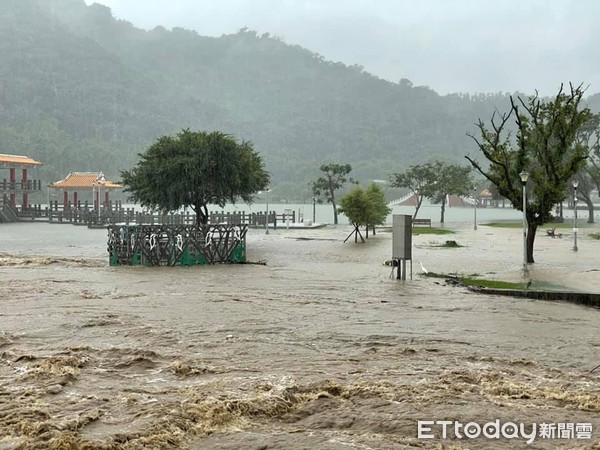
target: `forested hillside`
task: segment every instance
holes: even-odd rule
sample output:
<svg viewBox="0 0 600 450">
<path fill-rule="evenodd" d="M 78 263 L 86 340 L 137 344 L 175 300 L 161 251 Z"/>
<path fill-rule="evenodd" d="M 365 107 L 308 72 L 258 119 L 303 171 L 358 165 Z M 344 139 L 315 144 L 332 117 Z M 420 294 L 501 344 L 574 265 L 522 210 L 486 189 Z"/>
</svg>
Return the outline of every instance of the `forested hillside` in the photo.
<svg viewBox="0 0 600 450">
<path fill-rule="evenodd" d="M 4 0 L 0 13 L 0 153 L 25 153 L 46 163 L 41 175 L 50 180 L 64 176 L 70 170 L 103 170 L 113 178 L 136 161 L 138 152 L 148 147 L 161 134 L 173 134 L 182 129 L 219 130 L 253 142 L 263 156 L 272 179 L 283 195 L 305 191 L 323 162 L 351 163 L 357 179 L 387 179 L 390 173 L 434 157 L 456 160 L 475 150 L 472 141 L 465 134 L 479 118 L 488 119 L 494 109 L 507 110 L 508 94 L 451 95 L 442 97 L 427 87 L 414 86 L 407 79 L 391 84 L 363 71 L 361 67 L 327 61 L 316 53 L 249 30 L 217 38 L 205 37 L 184 29 L 143 31 L 112 17 L 110 9 L 99 5 L 86 6 L 83 0 Z M 591 99 L 598 108 L 600 101 L 598 94 Z"/>
</svg>

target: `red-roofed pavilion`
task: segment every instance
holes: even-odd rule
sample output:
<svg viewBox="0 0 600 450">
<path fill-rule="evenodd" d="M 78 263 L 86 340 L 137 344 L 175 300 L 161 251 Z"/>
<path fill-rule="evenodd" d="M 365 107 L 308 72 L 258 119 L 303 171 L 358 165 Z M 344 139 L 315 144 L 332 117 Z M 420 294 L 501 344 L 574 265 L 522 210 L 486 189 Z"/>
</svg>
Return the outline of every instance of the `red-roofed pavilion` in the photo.
<svg viewBox="0 0 600 450">
<path fill-rule="evenodd" d="M 98 208 L 101 191 L 106 195 L 104 201 L 107 206 L 110 200 L 109 195 L 110 190 L 121 189 L 123 185 L 107 180 L 102 172 L 71 172 L 63 179 L 49 184 L 49 188 L 55 189 L 63 191 L 63 206 L 67 209 L 69 202 L 69 193 L 72 192 L 72 197 L 73 205 L 77 206 L 78 198 L 78 192 L 83 191 L 91 191 L 94 199 L 94 209 Z"/>
<path fill-rule="evenodd" d="M 0 192 L 4 195 L 8 194 L 10 204 L 16 207 L 16 193 L 22 193 L 22 207 L 25 209 L 28 205 L 28 193 L 40 189 L 42 184 L 38 181 L 29 180 L 28 174 L 28 170 L 42 165 L 42 163 L 34 160 L 26 156 L 6 154 L 0 154 L 0 169 L 9 169 L 9 180 L 3 179 L 0 183 Z M 22 170 L 21 182 L 17 182 L 16 175 L 18 170 Z"/>
</svg>

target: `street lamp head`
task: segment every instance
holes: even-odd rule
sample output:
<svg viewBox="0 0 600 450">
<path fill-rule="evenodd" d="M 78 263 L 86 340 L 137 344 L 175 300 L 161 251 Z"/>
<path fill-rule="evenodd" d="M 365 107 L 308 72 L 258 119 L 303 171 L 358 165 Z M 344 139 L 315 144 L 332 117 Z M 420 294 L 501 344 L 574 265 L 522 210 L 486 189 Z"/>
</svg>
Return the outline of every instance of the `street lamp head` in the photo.
<svg viewBox="0 0 600 450">
<path fill-rule="evenodd" d="M 573 181 L 572 179 L 572 185 L 574 189 L 577 189 L 579 182 L 578 184 L 578 180 L 574 179 Z"/>
<path fill-rule="evenodd" d="M 527 181 L 529 177 L 529 172 L 528 172 L 525 170 L 523 170 L 519 175 L 523 184 L 525 184 Z"/>
</svg>

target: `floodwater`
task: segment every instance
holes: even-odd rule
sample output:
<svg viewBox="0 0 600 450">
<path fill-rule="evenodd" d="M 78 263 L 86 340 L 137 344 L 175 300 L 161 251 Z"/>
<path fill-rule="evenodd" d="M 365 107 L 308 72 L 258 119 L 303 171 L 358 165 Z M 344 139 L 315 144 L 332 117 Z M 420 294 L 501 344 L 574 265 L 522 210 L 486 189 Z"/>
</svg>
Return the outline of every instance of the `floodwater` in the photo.
<svg viewBox="0 0 600 450">
<path fill-rule="evenodd" d="M 466 225 L 450 238 L 466 246 L 458 249 L 435 248 L 449 236 L 414 236 L 415 279 L 406 282 L 390 279 L 390 268 L 381 263 L 391 256 L 391 234 L 379 233 L 365 244 L 341 243 L 351 230 L 346 226 L 312 230 L 249 231 L 248 260 L 267 261 L 267 265 L 221 265 L 185 268 L 108 267 L 105 231 L 65 225 L 22 223 L 0 225 L 0 449 L 9 449 L 286 449 L 299 450 L 455 448 L 600 448 L 600 362 L 600 310 L 571 304 L 479 295 L 446 284 L 444 280 L 420 277 L 421 263 L 429 271 L 475 273 L 505 279 L 519 279 L 520 230 L 481 227 L 476 231 Z M 600 242 L 581 235 L 579 253 L 571 252 L 571 240 L 538 236 L 533 287 L 551 284 L 600 291 Z M 591 423 L 592 439 L 537 439 L 529 446 L 524 439 L 438 439 L 418 439 L 418 420 L 453 420 L 483 424 L 496 420 L 526 424 L 528 430 L 534 423 Z"/>
<path fill-rule="evenodd" d="M 311 220 L 316 223 L 334 223 L 332 205 L 327 203 L 314 205 L 306 204 L 271 204 L 257 203 L 251 204 L 239 203 L 234 205 L 229 204 L 222 208 L 214 204 L 208 208 L 212 212 L 244 212 L 248 213 L 257 212 L 264 212 L 268 207 L 268 211 L 275 211 L 279 214 L 286 212 L 290 214 L 293 212 L 298 222 L 306 220 Z M 452 223 L 463 222 L 473 222 L 476 216 L 478 222 L 498 220 L 518 220 L 522 219 L 522 213 L 507 204 L 505 208 L 478 208 L 476 212 L 472 207 L 452 207 L 446 206 L 445 220 Z M 425 199 L 418 213 L 418 218 L 425 219 L 431 219 L 434 223 L 440 221 L 440 205 L 431 203 Z M 406 206 L 394 205 L 391 212 L 386 221 L 391 224 L 393 214 L 402 214 L 413 215 L 415 210 L 414 206 Z M 341 212 L 338 217 L 340 224 L 348 224 L 347 218 Z M 572 220 L 573 211 L 565 209 L 564 214 L 565 219 Z M 579 217 L 582 221 L 587 219 L 587 211 L 579 210 Z M 134 205 L 124 205 L 124 207 L 138 207 Z"/>
</svg>

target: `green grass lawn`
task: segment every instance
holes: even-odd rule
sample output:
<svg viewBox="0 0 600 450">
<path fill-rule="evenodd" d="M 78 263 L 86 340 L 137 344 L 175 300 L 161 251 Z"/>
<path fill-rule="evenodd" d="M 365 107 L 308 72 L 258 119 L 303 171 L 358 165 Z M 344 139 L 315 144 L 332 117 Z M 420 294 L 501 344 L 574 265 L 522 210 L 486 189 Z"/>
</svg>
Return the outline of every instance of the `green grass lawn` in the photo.
<svg viewBox="0 0 600 450">
<path fill-rule="evenodd" d="M 457 278 L 462 285 L 477 286 L 488 288 L 499 289 L 526 290 L 528 282 L 511 282 L 500 280 L 495 280 L 479 278 L 478 274 L 460 275 L 455 273 L 451 274 L 443 274 L 430 272 L 426 274 L 422 274 L 420 276 L 438 278 Z M 529 289 L 536 290 L 555 290 L 562 289 L 562 286 L 556 285 L 546 282 L 534 281 Z"/>
<path fill-rule="evenodd" d="M 433 234 L 437 235 L 452 234 L 455 232 L 453 231 L 448 229 L 436 227 L 419 227 L 417 226 L 412 228 L 414 236 L 415 235 L 424 234 Z"/>
<path fill-rule="evenodd" d="M 498 280 L 491 280 L 469 277 L 460 277 L 460 280 L 463 284 L 473 286 L 478 286 L 490 288 L 503 289 L 511 289 L 522 290 L 526 289 L 527 283 L 521 283 L 509 282 Z"/>
<path fill-rule="evenodd" d="M 442 274 L 430 272 L 426 274 L 422 274 L 421 276 L 437 278 L 457 278 L 461 284 L 473 286 L 477 286 L 502 289 L 517 289 L 521 290 L 526 288 L 527 283 L 517 283 L 498 280 L 492 280 L 477 278 L 474 276 L 464 276 L 456 274 Z"/>
<path fill-rule="evenodd" d="M 480 225 L 486 226 L 502 228 L 522 228 L 523 226 L 522 220 L 518 222 L 497 222 L 483 223 Z M 573 227 L 573 221 L 574 220 L 570 219 L 566 221 L 561 223 L 555 222 L 545 224 L 538 227 L 538 229 L 546 229 L 550 228 L 565 229 L 569 229 Z M 578 222 L 578 228 L 586 228 L 591 227 L 595 224 L 588 224 L 580 220 Z"/>
<path fill-rule="evenodd" d="M 425 227 L 427 226 L 421 227 L 417 226 L 412 228 L 413 235 L 426 234 L 442 235 L 447 234 L 452 234 L 455 232 L 452 230 L 443 228 L 435 227 Z M 377 232 L 392 232 L 394 228 L 390 227 L 377 227 Z"/>
</svg>

